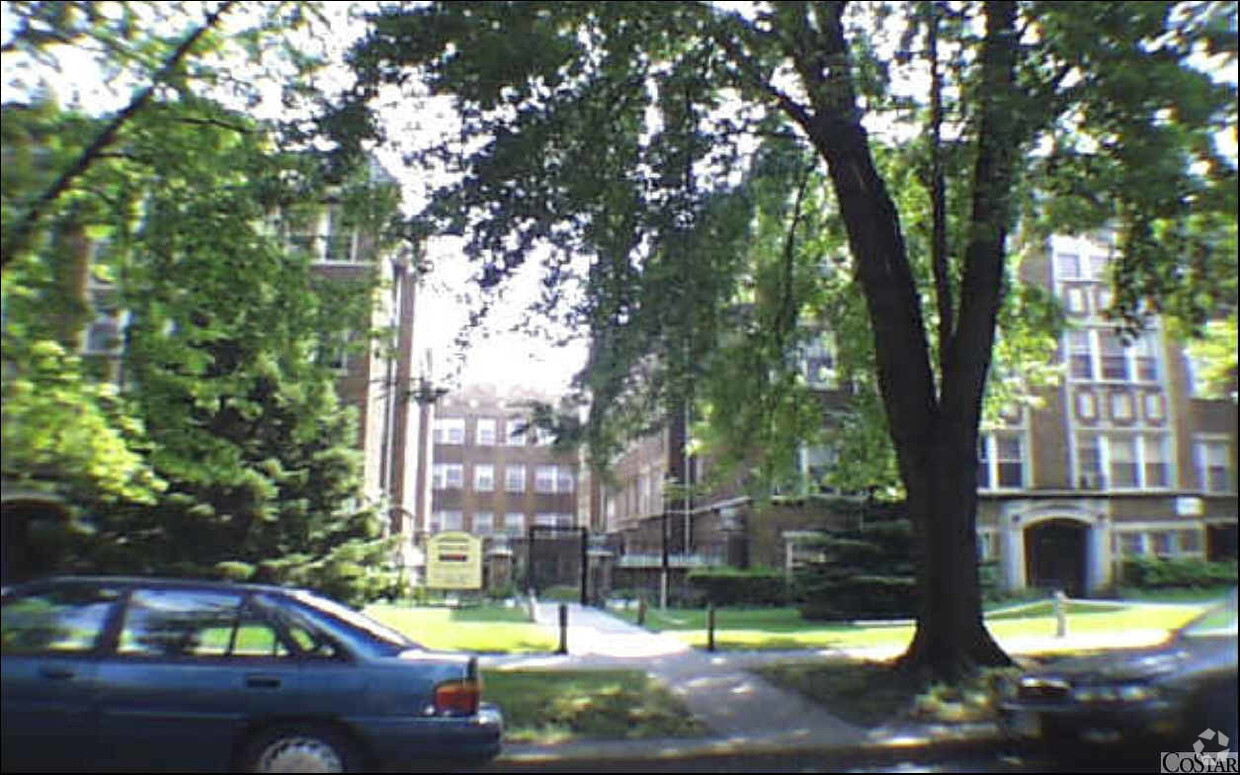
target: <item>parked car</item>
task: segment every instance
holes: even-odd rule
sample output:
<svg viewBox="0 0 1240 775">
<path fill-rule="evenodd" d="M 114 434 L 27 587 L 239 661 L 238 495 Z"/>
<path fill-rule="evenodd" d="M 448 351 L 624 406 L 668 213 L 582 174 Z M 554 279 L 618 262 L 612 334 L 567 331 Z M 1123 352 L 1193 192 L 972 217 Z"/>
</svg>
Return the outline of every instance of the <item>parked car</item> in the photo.
<svg viewBox="0 0 1240 775">
<path fill-rule="evenodd" d="M 4 592 L 2 606 L 3 769 L 44 770 L 347 771 L 419 767 L 487 761 L 499 752 L 503 718 L 498 708 L 482 703 L 476 657 L 428 650 L 352 609 L 306 591 L 255 585 L 143 578 L 65 577 L 19 585 Z"/>
<path fill-rule="evenodd" d="M 1102 744 L 1122 742 L 1165 740 L 1187 746 L 1206 730 L 1224 733 L 1225 739 L 1237 740 L 1237 597 L 1234 589 L 1227 598 L 1171 634 L 1170 638 L 1159 646 L 1061 660 L 1024 675 L 1017 681 L 1000 707 L 1005 724 L 1012 735 L 1056 740 L 1075 739 Z"/>
</svg>

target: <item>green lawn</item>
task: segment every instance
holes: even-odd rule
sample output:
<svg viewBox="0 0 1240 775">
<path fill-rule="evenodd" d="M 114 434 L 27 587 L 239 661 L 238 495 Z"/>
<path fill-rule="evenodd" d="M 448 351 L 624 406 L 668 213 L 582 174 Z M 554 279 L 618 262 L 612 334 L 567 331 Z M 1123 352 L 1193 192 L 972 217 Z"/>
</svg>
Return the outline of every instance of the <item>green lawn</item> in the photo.
<svg viewBox="0 0 1240 775">
<path fill-rule="evenodd" d="M 639 670 L 560 671 L 538 670 L 488 670 L 483 673 L 483 697 L 501 706 L 505 720 L 505 740 L 509 742 L 549 743 L 575 739 L 635 739 L 702 736 L 709 733 L 665 687 Z"/>
<path fill-rule="evenodd" d="M 400 631 L 417 642 L 430 648 L 488 653 L 540 653 L 554 651 L 558 646 L 558 637 L 546 628 L 529 622 L 523 609 L 492 605 L 481 605 L 467 608 L 419 607 L 375 603 L 364 610 L 366 614 Z"/>
<path fill-rule="evenodd" d="M 716 647 L 723 649 L 865 648 L 904 645 L 912 638 L 913 626 L 909 624 L 859 626 L 845 623 L 815 623 L 802 620 L 796 608 L 756 608 L 752 609 L 721 609 L 716 612 Z M 1068 632 L 1089 633 L 1122 630 L 1170 630 L 1183 624 L 1203 609 L 1203 604 L 1191 603 L 1180 604 L 1128 605 L 1110 603 L 1072 602 L 1068 608 Z M 986 619 L 992 631 L 999 639 L 1054 635 L 1057 623 L 1050 600 L 1017 609 L 1006 609 L 990 613 Z M 706 611 L 698 609 L 652 609 L 647 612 L 646 626 L 652 630 L 669 632 L 696 647 L 706 647 Z M 636 621 L 636 611 L 626 611 L 619 614 L 631 621 Z"/>
</svg>

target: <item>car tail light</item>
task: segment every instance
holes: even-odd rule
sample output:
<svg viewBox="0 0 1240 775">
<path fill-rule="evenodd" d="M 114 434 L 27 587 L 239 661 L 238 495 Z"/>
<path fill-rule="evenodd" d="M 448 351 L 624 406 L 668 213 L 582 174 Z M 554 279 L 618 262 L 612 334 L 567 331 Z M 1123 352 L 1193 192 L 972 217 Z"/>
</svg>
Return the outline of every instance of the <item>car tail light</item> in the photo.
<svg viewBox="0 0 1240 775">
<path fill-rule="evenodd" d="M 463 679 L 447 681 L 436 686 L 434 694 L 434 711 L 436 715 L 463 716 L 471 716 L 477 713 L 480 703 L 482 684 L 478 671 L 477 657 L 471 657 L 467 665 L 466 674 Z"/>
<path fill-rule="evenodd" d="M 436 686 L 434 693 L 434 711 L 436 715 L 457 716 L 465 716 L 474 715 L 477 711 L 480 703 L 481 689 L 481 681 L 476 678 L 464 678 L 466 679 L 447 681 Z"/>
</svg>

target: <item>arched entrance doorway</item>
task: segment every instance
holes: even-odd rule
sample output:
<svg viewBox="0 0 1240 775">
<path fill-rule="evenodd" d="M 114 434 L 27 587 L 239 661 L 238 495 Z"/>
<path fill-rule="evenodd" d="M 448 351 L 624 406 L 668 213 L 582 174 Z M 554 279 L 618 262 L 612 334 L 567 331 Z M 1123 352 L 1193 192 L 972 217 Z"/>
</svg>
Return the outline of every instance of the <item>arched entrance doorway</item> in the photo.
<svg viewBox="0 0 1240 775">
<path fill-rule="evenodd" d="M 1087 592 L 1087 565 L 1088 525 L 1069 519 L 1058 518 L 1040 522 L 1026 528 L 1025 535 L 1026 580 L 1029 587 L 1045 589 L 1061 589 L 1070 596 L 1081 597 Z"/>
</svg>

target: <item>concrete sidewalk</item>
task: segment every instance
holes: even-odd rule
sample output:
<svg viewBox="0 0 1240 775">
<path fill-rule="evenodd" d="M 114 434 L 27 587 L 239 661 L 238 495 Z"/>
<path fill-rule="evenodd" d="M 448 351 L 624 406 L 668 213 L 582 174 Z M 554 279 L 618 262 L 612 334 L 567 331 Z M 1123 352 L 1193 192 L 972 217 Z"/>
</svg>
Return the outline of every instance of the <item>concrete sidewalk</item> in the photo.
<svg viewBox="0 0 1240 775">
<path fill-rule="evenodd" d="M 846 722 L 799 694 L 774 686 L 749 670 L 761 664 L 799 658 L 836 657 L 887 659 L 902 653 L 904 646 L 847 651 L 835 649 L 709 652 L 692 649 L 675 636 L 650 632 L 599 609 L 568 604 L 568 655 L 493 655 L 480 658 L 482 666 L 496 670 L 520 668 L 563 669 L 615 668 L 644 670 L 667 685 L 683 701 L 690 712 L 712 731 L 709 737 L 688 739 L 583 741 L 554 745 L 506 745 L 496 766 L 596 760 L 629 761 L 805 751 L 831 751 L 843 757 L 869 751 L 939 744 L 964 744 L 998 739 L 994 725 L 939 725 L 904 722 L 868 730 Z M 1166 636 L 1165 630 L 1127 633 L 1120 643 L 1114 635 L 1031 638 L 1001 644 L 1012 654 L 1045 652 L 1065 648 L 1132 647 L 1154 643 Z M 540 603 L 535 605 L 535 620 L 559 633 L 558 603 Z"/>
</svg>

